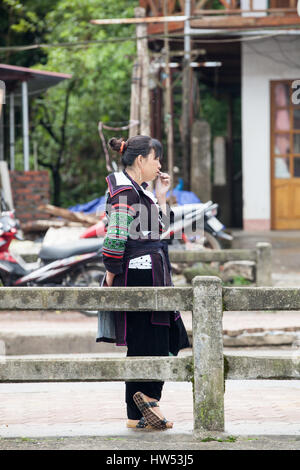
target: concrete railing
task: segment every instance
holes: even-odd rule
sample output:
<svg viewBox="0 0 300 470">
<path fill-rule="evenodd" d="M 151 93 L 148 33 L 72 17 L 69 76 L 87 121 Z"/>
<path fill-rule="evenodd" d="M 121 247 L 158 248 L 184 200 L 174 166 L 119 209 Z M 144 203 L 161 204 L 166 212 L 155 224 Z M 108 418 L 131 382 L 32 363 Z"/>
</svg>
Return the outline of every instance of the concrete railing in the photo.
<svg viewBox="0 0 300 470">
<path fill-rule="evenodd" d="M 172 246 L 170 246 L 169 253 L 171 262 L 178 263 L 210 262 L 214 261 L 222 263 L 229 261 L 239 261 L 244 260 L 256 262 L 256 286 L 272 286 L 272 246 L 268 243 L 258 242 L 255 249 L 235 249 L 213 250 L 172 250 Z M 35 244 L 22 246 L 24 242 L 18 242 L 16 252 L 22 256 L 28 262 L 36 261 L 38 258 L 38 253 L 41 246 L 36 247 Z"/>
<path fill-rule="evenodd" d="M 194 431 L 209 430 L 224 431 L 224 395 L 225 379 L 255 379 L 259 378 L 274 379 L 300 379 L 300 359 L 298 354 L 284 356 L 268 357 L 263 354 L 258 356 L 230 353 L 223 356 L 222 320 L 223 310 L 300 310 L 300 289 L 266 288 L 249 287 L 239 288 L 222 288 L 221 280 L 216 277 L 197 277 L 193 278 L 192 287 L 127 287 L 115 289 L 109 288 L 40 288 L 36 287 L 20 288 L 0 288 L 0 310 L 63 310 L 68 311 L 86 309 L 92 309 L 122 311 L 191 310 L 193 315 L 193 355 L 174 357 L 146 357 L 112 358 L 73 356 L 4 356 L 0 356 L 0 382 L 115 381 L 189 381 L 193 383 Z"/>
<path fill-rule="evenodd" d="M 224 263 L 228 261 L 239 261 L 244 260 L 256 262 L 256 286 L 272 286 L 272 246 L 270 243 L 260 242 L 256 244 L 256 249 L 233 249 L 196 251 L 188 250 L 184 251 L 176 250 L 172 250 L 171 245 L 169 252 L 170 261 L 175 263 L 206 262 L 214 262 Z"/>
</svg>

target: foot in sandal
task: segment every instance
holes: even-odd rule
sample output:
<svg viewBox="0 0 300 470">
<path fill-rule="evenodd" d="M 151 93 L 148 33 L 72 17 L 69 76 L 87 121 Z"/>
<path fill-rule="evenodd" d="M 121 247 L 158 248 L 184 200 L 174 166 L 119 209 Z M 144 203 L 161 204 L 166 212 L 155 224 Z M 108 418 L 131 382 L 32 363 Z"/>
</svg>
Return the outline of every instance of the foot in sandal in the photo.
<svg viewBox="0 0 300 470">
<path fill-rule="evenodd" d="M 146 420 L 144 416 L 139 419 L 141 420 L 136 420 L 128 419 L 127 422 L 127 426 L 128 428 L 141 429 L 154 429 L 153 426 L 149 425 Z"/>
<path fill-rule="evenodd" d="M 150 425 L 157 429 L 168 429 L 173 427 L 173 423 L 167 420 L 160 411 L 158 402 L 154 399 L 147 396 L 140 392 L 136 392 L 133 398 L 135 403 L 145 418 L 146 422 Z"/>
</svg>

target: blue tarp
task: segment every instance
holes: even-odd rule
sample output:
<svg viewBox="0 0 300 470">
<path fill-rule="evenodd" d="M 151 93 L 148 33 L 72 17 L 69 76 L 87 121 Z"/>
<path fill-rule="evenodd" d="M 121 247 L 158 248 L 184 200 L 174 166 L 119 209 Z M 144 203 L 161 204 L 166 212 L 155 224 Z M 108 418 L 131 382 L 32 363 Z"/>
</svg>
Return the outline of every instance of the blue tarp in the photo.
<svg viewBox="0 0 300 470">
<path fill-rule="evenodd" d="M 198 203 L 202 202 L 200 200 L 193 192 L 189 191 L 179 190 L 175 188 L 172 192 L 172 193 L 176 198 L 179 205 L 190 204 L 194 203 Z M 167 194 L 167 198 L 169 195 L 169 191 Z"/>
<path fill-rule="evenodd" d="M 101 196 L 103 197 L 98 198 L 83 204 L 78 204 L 74 206 L 67 208 L 71 211 L 76 212 L 91 213 L 95 213 L 100 212 L 105 210 L 105 206 L 106 196 Z"/>
</svg>

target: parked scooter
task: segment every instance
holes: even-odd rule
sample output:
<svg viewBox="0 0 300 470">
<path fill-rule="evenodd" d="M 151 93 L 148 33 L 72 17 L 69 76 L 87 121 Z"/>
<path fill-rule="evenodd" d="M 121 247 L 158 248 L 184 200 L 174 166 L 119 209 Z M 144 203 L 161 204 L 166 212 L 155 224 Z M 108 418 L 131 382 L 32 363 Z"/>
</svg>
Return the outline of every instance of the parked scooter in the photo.
<svg viewBox="0 0 300 470">
<path fill-rule="evenodd" d="M 170 233 L 170 244 L 176 247 L 182 246 L 183 250 L 185 244 L 192 243 L 196 243 L 198 247 L 202 246 L 203 249 L 221 249 L 223 240 L 231 241 L 233 237 L 224 231 L 225 227 L 216 217 L 218 210 L 218 204 L 209 201 L 205 203 L 198 203 L 181 205 L 172 207 L 174 218 L 168 233 Z M 96 224 L 90 227 L 81 234 L 80 238 L 101 237 L 105 237 L 106 231 L 106 224 L 105 215 L 103 215 L 100 221 Z M 182 233 L 179 238 L 172 235 L 176 232 Z M 200 229 L 195 232 L 195 226 Z M 202 220 L 202 226 L 200 222 Z"/>
<path fill-rule="evenodd" d="M 198 207 L 201 215 L 201 211 L 204 217 L 203 224 L 203 233 L 195 233 L 188 237 L 188 241 L 193 243 L 200 244 L 203 249 L 222 249 L 225 240 L 228 241 L 233 241 L 233 236 L 225 232 L 225 227 L 222 223 L 216 216 L 218 212 L 218 204 L 211 201 L 209 201 L 204 204 L 200 203 L 191 205 L 192 206 L 191 210 L 197 210 Z M 186 229 L 184 235 L 185 238 Z"/>
<path fill-rule="evenodd" d="M 34 263 L 26 263 L 21 256 L 11 253 L 9 249 L 12 240 L 18 238 L 18 223 L 14 216 L 13 212 L 1 212 L 0 219 L 0 282 L 4 286 L 98 286 L 105 274 L 105 270 L 102 261 L 102 241 L 98 239 L 82 240 L 58 246 L 43 246 L 40 252 L 38 261 Z"/>
</svg>

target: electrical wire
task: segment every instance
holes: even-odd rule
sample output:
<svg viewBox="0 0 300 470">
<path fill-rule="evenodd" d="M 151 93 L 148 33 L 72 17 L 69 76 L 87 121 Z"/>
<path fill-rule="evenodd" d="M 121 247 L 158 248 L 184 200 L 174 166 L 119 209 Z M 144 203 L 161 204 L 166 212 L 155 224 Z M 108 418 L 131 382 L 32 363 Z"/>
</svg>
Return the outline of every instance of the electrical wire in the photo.
<svg viewBox="0 0 300 470">
<path fill-rule="evenodd" d="M 41 48 L 66 48 L 73 47 L 77 48 L 84 47 L 91 45 L 111 43 L 117 43 L 127 41 L 136 41 L 138 37 L 134 36 L 131 36 L 88 41 L 67 42 L 59 43 L 51 43 L 49 44 L 45 43 L 28 45 L 18 46 L 0 46 L 0 52 L 13 52 L 35 50 Z M 211 39 L 199 39 L 193 38 L 193 41 L 198 41 L 202 43 L 223 43 L 248 42 L 282 35 L 277 30 L 283 30 L 287 28 L 276 27 L 273 34 L 267 36 L 264 34 L 259 34 L 256 36 L 220 39 L 215 38 Z M 152 39 L 161 40 L 168 38 L 175 42 L 184 41 L 184 37 L 190 34 L 178 33 L 173 33 L 166 35 L 146 35 L 138 38 L 140 39 Z M 223 36 L 229 32 L 225 30 L 208 33 L 214 36 Z M 234 34 L 242 34 L 249 31 L 247 30 L 235 30 Z M 300 29 L 300 26 L 293 26 L 293 30 Z M 268 30 L 272 30 L 270 27 Z M 231 34 L 234 31 L 230 31 Z"/>
</svg>

